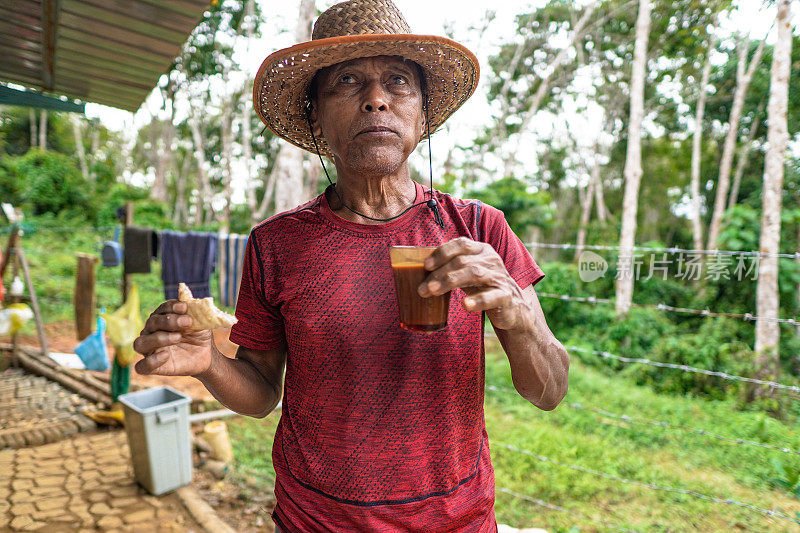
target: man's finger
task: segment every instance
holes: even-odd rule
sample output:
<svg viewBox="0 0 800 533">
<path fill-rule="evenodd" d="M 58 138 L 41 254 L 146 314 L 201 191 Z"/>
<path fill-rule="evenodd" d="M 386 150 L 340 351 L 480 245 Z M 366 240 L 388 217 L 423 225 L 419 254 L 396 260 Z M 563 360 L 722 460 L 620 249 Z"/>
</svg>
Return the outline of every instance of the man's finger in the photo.
<svg viewBox="0 0 800 533">
<path fill-rule="evenodd" d="M 144 328 L 141 334 L 146 334 L 158 331 L 180 331 L 192 325 L 192 318 L 185 315 L 172 313 L 166 314 L 154 314 L 148 318 Z"/>
<path fill-rule="evenodd" d="M 426 260 L 424 264 L 425 268 L 430 271 L 436 270 L 457 256 L 465 254 L 475 254 L 480 253 L 483 248 L 484 244 L 465 237 L 459 237 L 440 245 Z"/>
<path fill-rule="evenodd" d="M 467 311 L 476 312 L 480 312 L 505 307 L 511 305 L 511 297 L 507 292 L 497 288 L 490 288 L 465 297 L 463 301 L 463 306 Z"/>
<path fill-rule="evenodd" d="M 483 286 L 491 284 L 491 277 L 488 270 L 482 265 L 475 263 L 468 263 L 463 266 L 458 266 L 462 263 L 455 261 L 451 261 L 444 266 L 431 273 L 419 287 L 419 294 L 424 297 L 443 294 L 457 288 L 463 288 L 479 286 Z"/>
<path fill-rule="evenodd" d="M 170 354 L 165 350 L 147 356 L 139 361 L 135 365 L 135 369 L 138 374 L 146 375 L 155 373 L 158 369 L 166 363 L 170 357 Z"/>
<path fill-rule="evenodd" d="M 153 314 L 164 314 L 173 313 L 184 314 L 187 309 L 186 302 L 181 302 L 175 299 L 171 299 L 165 301 L 157 307 Z"/>
<path fill-rule="evenodd" d="M 182 340 L 182 333 L 176 332 L 158 331 L 158 332 L 142 335 L 136 338 L 133 343 L 133 347 L 135 351 L 141 354 L 146 355 L 151 353 L 158 349 L 176 344 Z"/>
</svg>

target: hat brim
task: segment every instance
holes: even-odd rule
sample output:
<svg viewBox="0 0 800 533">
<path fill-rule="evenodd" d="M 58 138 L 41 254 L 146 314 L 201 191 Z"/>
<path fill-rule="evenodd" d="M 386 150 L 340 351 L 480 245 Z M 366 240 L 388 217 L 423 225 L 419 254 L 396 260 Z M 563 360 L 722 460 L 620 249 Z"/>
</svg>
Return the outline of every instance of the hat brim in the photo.
<svg viewBox="0 0 800 533">
<path fill-rule="evenodd" d="M 316 152 L 306 116 L 307 92 L 315 73 L 322 68 L 353 59 L 378 56 L 399 56 L 417 62 L 425 72 L 428 97 L 430 128 L 431 134 L 474 93 L 478 83 L 480 72 L 478 61 L 473 53 L 455 41 L 443 37 L 409 34 L 369 34 L 337 37 L 308 41 L 273 53 L 263 61 L 255 78 L 253 96 L 254 107 L 261 120 L 272 132 L 299 147 L 312 152 Z M 333 156 L 324 137 L 317 137 L 317 144 L 322 155 Z M 427 137 L 427 131 L 420 139 Z"/>
</svg>

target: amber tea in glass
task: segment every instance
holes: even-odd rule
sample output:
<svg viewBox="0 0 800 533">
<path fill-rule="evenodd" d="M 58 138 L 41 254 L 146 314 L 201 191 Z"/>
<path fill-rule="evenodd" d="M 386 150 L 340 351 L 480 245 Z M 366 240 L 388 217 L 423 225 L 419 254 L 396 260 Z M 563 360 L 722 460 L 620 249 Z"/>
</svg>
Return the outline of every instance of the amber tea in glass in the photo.
<svg viewBox="0 0 800 533">
<path fill-rule="evenodd" d="M 431 255 L 437 247 L 394 246 L 390 248 L 390 253 L 400 317 L 400 326 L 407 330 L 417 332 L 434 332 L 444 330 L 447 326 L 450 297 L 451 292 L 426 298 L 419 295 L 418 289 L 429 273 L 424 267 L 424 260 Z"/>
</svg>

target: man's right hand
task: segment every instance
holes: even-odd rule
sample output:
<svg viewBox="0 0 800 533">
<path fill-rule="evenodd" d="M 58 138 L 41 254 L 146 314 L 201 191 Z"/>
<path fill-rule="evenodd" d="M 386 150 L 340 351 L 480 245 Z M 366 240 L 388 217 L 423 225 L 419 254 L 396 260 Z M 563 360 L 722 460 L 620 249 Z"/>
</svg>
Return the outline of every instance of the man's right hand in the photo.
<svg viewBox="0 0 800 533">
<path fill-rule="evenodd" d="M 198 376 L 208 371 L 211 366 L 216 350 L 211 329 L 199 331 L 187 329 L 192 326 L 192 318 L 187 315 L 187 303 L 176 300 L 168 300 L 162 304 L 149 316 L 139 337 L 133 343 L 134 349 L 146 357 L 136 363 L 135 368 L 138 374 L 151 374 L 169 376 Z"/>
</svg>

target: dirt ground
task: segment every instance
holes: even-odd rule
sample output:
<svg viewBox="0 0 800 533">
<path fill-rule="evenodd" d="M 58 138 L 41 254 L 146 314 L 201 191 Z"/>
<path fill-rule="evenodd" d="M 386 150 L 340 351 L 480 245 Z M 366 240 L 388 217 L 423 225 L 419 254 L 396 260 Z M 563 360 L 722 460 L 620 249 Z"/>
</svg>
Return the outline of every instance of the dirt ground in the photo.
<svg viewBox="0 0 800 533">
<path fill-rule="evenodd" d="M 240 533 L 273 532 L 274 528 L 270 516 L 275 504 L 271 489 L 265 489 L 256 482 L 245 477 L 229 474 L 223 480 L 219 480 L 202 468 L 195 468 L 192 485 L 204 498 L 224 521 Z M 211 402 L 213 398 L 199 381 L 190 377 L 144 376 L 137 374 L 134 369 L 131 373 L 131 383 L 147 387 L 161 385 L 168 385 L 196 399 Z M 74 326 L 70 321 L 46 324 L 45 329 L 50 352 L 72 353 L 78 342 Z M 228 329 L 214 330 L 215 342 L 222 353 L 230 357 L 234 356 L 237 346 L 230 342 Z M 21 346 L 39 348 L 39 343 L 37 335 L 20 335 L 18 341 Z M 0 336 L 0 343 L 11 343 L 11 338 L 7 336 Z M 109 372 L 91 372 L 96 375 L 109 374 Z M 109 354 L 113 352 L 109 345 Z"/>
<path fill-rule="evenodd" d="M 274 531 L 274 527 L 271 515 L 275 505 L 274 495 L 271 490 L 267 490 L 250 485 L 246 482 L 236 483 L 226 480 L 218 480 L 211 474 L 201 469 L 195 469 L 192 485 L 217 513 L 219 517 L 239 533 L 270 533 Z"/>
</svg>

